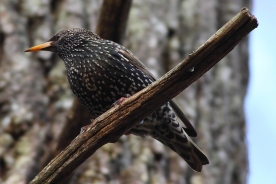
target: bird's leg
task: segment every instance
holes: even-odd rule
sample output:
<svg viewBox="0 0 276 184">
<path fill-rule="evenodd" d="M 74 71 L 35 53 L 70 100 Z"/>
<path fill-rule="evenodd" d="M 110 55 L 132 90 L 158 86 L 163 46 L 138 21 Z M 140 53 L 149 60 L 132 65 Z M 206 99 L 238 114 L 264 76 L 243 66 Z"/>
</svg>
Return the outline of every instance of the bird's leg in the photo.
<svg viewBox="0 0 276 184">
<path fill-rule="evenodd" d="M 116 105 L 120 105 L 125 99 L 131 96 L 130 94 L 126 94 L 126 96 L 125 97 L 121 97 L 119 100 L 115 101 L 112 105 L 112 107 L 115 107 Z"/>
<path fill-rule="evenodd" d="M 112 104 L 112 107 L 115 107 L 116 105 L 120 105 L 125 99 L 130 97 L 131 95 L 130 94 L 126 94 L 126 96 L 124 97 L 122 97 L 118 100 Z M 124 135 L 128 135 L 131 134 L 131 130 L 128 130 L 128 131 L 124 133 Z M 142 124 L 144 123 L 144 120 L 143 120 L 139 123 Z"/>
<path fill-rule="evenodd" d="M 119 100 L 115 101 L 112 105 L 112 107 L 115 107 L 116 105 L 120 105 L 125 99 L 130 97 L 131 95 L 130 94 L 126 94 L 126 96 L 125 97 L 121 97 Z M 131 132 L 130 130 L 126 132 L 125 131 L 124 135 L 128 135 L 132 133 Z"/>
</svg>

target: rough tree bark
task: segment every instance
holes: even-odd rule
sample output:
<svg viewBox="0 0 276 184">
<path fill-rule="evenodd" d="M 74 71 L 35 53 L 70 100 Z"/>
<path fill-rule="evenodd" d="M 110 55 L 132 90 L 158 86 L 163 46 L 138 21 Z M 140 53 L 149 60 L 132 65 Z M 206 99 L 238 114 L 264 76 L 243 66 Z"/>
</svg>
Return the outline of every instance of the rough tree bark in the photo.
<svg viewBox="0 0 276 184">
<path fill-rule="evenodd" d="M 71 0 L 55 1 L 38 1 L 34 5 L 33 1 L 15 1 L 3 0 L 0 6 L 0 110 L 0 183 L 20 183 L 30 181 L 33 177 L 44 165 L 51 156 L 47 155 L 54 149 L 74 98 L 67 83 L 63 64 L 57 57 L 47 52 L 43 52 L 31 55 L 23 53 L 24 49 L 47 40 L 56 32 L 60 30 L 75 27 L 84 27 L 95 31 L 96 23 L 100 6 L 102 1 L 98 0 L 90 1 L 75 1 Z M 246 90 L 248 77 L 248 40 L 245 39 L 221 62 L 186 90 L 177 98 L 178 102 L 194 124 L 198 132 L 197 144 L 203 149 L 210 159 L 211 164 L 205 167 L 202 173 L 195 173 L 176 155 L 151 138 L 142 138 L 134 136 L 124 136 L 115 144 L 107 144 L 100 149 L 80 167 L 76 170 L 69 183 L 199 183 L 213 184 L 218 183 L 246 183 L 247 170 L 248 166 L 245 139 L 245 123 L 243 109 L 243 101 Z M 244 6 L 249 6 L 249 0 L 212 0 L 208 1 L 200 0 L 173 1 L 159 0 L 134 0 L 130 14 L 124 45 L 128 48 L 158 76 L 174 66 L 202 43 Z M 87 116 L 87 125 L 90 121 Z"/>
</svg>

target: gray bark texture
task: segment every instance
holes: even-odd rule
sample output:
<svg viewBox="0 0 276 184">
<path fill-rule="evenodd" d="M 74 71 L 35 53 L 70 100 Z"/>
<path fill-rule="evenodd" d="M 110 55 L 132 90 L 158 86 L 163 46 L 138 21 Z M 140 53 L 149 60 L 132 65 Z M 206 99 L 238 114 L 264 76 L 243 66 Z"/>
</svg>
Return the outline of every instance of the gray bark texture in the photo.
<svg viewBox="0 0 276 184">
<path fill-rule="evenodd" d="M 68 85 L 63 62 L 56 56 L 49 52 L 40 52 L 33 54 L 22 52 L 31 46 L 47 41 L 54 34 L 60 30 L 76 27 L 82 27 L 95 31 L 100 8 L 102 0 L 85 0 L 81 1 L 67 0 L 43 0 L 39 1 L 29 0 L 20 1 L 12 0 L 1 0 L 0 7 L 0 183 L 9 184 L 21 184 L 28 183 L 50 160 L 55 151 L 56 143 L 65 124 L 66 118 L 70 117 L 69 111 L 74 101 L 74 97 Z M 246 125 L 244 115 L 243 104 L 248 81 L 248 39 L 246 38 L 218 64 L 176 98 L 178 103 L 197 129 L 198 135 L 194 140 L 209 158 L 210 164 L 203 167 L 202 173 L 193 172 L 180 157 L 157 141 L 149 137 L 143 138 L 132 135 L 122 137 L 116 144 L 107 144 L 100 149 L 75 171 L 67 183 L 100 183 L 163 184 L 169 183 L 176 184 L 246 184 L 248 169 L 247 150 L 245 136 Z M 127 27 L 124 45 L 134 53 L 141 61 L 145 63 L 155 76 L 159 77 L 185 58 L 190 53 L 202 44 L 224 24 L 245 6 L 250 8 L 250 0 L 133 0 Z M 91 123 L 88 116 L 84 124 Z"/>
</svg>

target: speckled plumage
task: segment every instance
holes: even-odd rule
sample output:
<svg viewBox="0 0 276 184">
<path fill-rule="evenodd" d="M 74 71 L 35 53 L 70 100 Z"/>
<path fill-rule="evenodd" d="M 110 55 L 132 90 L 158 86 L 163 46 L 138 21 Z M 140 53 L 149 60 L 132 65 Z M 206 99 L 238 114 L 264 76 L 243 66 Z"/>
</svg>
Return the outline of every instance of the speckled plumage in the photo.
<svg viewBox="0 0 276 184">
<path fill-rule="evenodd" d="M 40 49 L 54 52 L 64 61 L 67 73 L 69 83 L 73 92 L 84 106 L 96 117 L 107 111 L 111 107 L 114 102 L 128 94 L 132 95 L 144 88 L 154 81 L 154 78 L 146 68 L 132 53 L 122 46 L 111 41 L 102 39 L 97 35 L 88 30 L 81 28 L 77 28 L 70 30 L 65 30 L 61 31 L 55 35 L 49 40 L 50 46 Z M 169 101 L 161 107 L 150 116 L 144 119 L 143 123 L 136 125 L 130 130 L 132 134 L 143 136 L 149 135 L 158 140 L 176 152 L 196 171 L 201 171 L 202 166 L 209 163 L 207 158 L 193 142 L 188 135 L 192 136 L 196 136 L 196 132 L 193 127 L 182 112 L 173 101 Z M 181 121 L 176 117 L 178 116 Z M 31 49 L 26 51 L 32 51 Z"/>
</svg>

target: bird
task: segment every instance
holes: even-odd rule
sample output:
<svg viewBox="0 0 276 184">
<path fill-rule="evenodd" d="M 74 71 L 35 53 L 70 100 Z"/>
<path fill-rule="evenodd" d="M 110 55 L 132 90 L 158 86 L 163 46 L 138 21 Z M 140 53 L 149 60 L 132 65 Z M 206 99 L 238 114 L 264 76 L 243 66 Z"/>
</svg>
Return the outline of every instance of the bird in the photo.
<svg viewBox="0 0 276 184">
<path fill-rule="evenodd" d="M 132 95 L 146 87 L 156 80 L 143 63 L 130 51 L 123 46 L 112 41 L 103 39 L 91 31 L 83 28 L 75 28 L 60 31 L 46 42 L 27 49 L 25 52 L 46 51 L 50 51 L 58 55 L 64 62 L 68 80 L 72 91 L 80 101 L 94 117 L 98 117 L 112 107 L 114 103 L 122 98 L 126 98 L 130 95 Z M 159 141 L 171 149 L 184 159 L 193 170 L 199 172 L 202 170 L 203 165 L 209 164 L 208 158 L 192 140 L 190 137 L 196 137 L 197 133 L 188 119 L 174 101 L 170 100 L 163 105 L 140 123 L 131 128 L 128 133 L 134 134 L 142 137 L 146 136 L 150 136 Z"/>
</svg>

